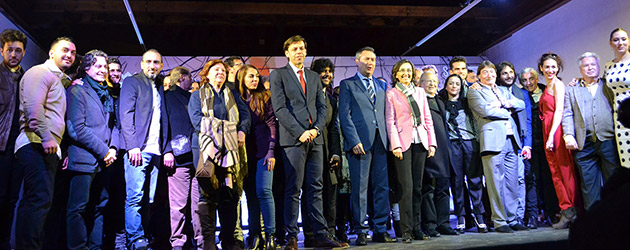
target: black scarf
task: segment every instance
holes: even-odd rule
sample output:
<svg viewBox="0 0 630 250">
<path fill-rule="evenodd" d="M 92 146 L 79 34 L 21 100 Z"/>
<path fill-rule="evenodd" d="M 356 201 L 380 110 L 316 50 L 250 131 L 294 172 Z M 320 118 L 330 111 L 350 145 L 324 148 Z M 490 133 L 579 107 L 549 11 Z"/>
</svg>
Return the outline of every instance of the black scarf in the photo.
<svg viewBox="0 0 630 250">
<path fill-rule="evenodd" d="M 97 82 L 89 76 L 87 75 L 83 78 L 83 82 L 87 82 L 96 92 L 99 98 L 103 105 L 104 111 L 108 113 L 113 113 L 114 111 L 113 102 L 111 98 L 109 98 L 110 96 L 107 85 L 102 85 Z"/>
</svg>

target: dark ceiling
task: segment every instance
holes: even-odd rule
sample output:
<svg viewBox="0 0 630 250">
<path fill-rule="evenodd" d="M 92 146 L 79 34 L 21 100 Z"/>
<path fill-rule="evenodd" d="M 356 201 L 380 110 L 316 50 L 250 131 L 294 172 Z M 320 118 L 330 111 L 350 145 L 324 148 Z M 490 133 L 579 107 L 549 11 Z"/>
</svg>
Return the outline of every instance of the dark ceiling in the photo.
<svg viewBox="0 0 630 250">
<path fill-rule="evenodd" d="M 308 43 L 309 55 L 334 56 L 351 56 L 358 48 L 368 45 L 374 47 L 379 55 L 399 56 L 459 11 L 473 0 L 396 0 L 371 2 L 367 1 L 304 0 L 296 1 L 167 1 L 129 0 L 147 48 L 156 48 L 165 55 L 175 56 L 208 55 L 218 56 L 225 55 L 273 56 L 283 55 L 282 44 L 286 38 L 296 34 L 304 36 Z M 54 38 L 65 35 L 74 38 L 80 54 L 97 47 L 112 55 L 140 55 L 142 51 L 122 0 L 0 0 L 0 6 L 13 21 L 27 31 L 45 51 Z M 413 50 L 407 55 L 418 56 L 477 55 L 506 38 L 522 27 L 564 4 L 570 0 L 484 0 L 420 47 Z"/>
</svg>

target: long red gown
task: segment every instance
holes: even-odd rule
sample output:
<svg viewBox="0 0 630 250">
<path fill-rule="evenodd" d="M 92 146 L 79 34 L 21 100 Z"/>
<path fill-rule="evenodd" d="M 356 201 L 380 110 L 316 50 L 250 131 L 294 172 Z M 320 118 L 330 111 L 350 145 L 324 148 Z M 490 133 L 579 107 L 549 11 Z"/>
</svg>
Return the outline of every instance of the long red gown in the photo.
<svg viewBox="0 0 630 250">
<path fill-rule="evenodd" d="M 563 132 L 561 124 L 554 135 L 554 151 L 545 150 L 546 157 L 549 164 L 552 179 L 558 198 L 560 209 L 564 210 L 574 206 L 575 202 L 576 192 L 575 168 L 571 151 L 567 149 L 563 138 Z M 552 126 L 553 116 L 555 109 L 555 102 L 554 97 L 545 90 L 540 99 L 540 116 L 542 120 L 543 135 L 543 139 L 546 145 Z"/>
</svg>

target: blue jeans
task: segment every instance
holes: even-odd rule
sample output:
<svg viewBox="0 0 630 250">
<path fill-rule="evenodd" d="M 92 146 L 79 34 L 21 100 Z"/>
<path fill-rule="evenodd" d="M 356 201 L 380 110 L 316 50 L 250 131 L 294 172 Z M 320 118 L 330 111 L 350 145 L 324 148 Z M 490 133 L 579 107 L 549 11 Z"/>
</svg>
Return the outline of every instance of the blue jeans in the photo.
<svg viewBox="0 0 630 250">
<path fill-rule="evenodd" d="M 126 192 L 125 217 L 125 229 L 127 234 L 128 242 L 132 244 L 139 239 L 144 238 L 144 230 L 142 224 L 142 218 L 140 211 L 143 205 L 146 206 L 145 189 L 149 187 L 149 203 L 152 203 L 155 192 L 158 175 L 157 165 L 159 165 L 160 156 L 143 152 L 141 153 L 142 161 L 141 166 L 134 166 L 130 164 L 128 152 L 124 157 Z M 149 181 L 147 183 L 147 176 Z"/>
<path fill-rule="evenodd" d="M 275 205 L 272 191 L 273 177 L 273 171 L 267 171 L 267 165 L 264 164 L 265 158 L 263 158 L 257 161 L 256 184 L 256 192 L 260 205 L 259 209 L 261 210 L 266 233 L 271 234 L 275 233 Z"/>
</svg>

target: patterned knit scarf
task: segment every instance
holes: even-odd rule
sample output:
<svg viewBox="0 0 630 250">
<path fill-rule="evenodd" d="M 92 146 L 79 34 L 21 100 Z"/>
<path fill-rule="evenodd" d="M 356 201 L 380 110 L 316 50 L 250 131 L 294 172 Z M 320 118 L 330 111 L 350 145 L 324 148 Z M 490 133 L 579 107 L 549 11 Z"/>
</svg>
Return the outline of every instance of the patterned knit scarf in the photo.
<svg viewBox="0 0 630 250">
<path fill-rule="evenodd" d="M 206 171 L 206 173 L 200 173 L 198 166 L 197 177 L 214 177 L 214 166 L 219 166 L 224 168 L 228 168 L 228 173 L 235 175 L 236 179 L 244 177 L 246 168 L 241 169 L 241 165 L 246 162 L 246 155 L 243 146 L 239 150 L 238 143 L 238 136 L 237 125 L 239 121 L 239 113 L 236 102 L 232 93 L 229 88 L 225 87 L 219 94 L 223 95 L 228 113 L 228 120 L 222 120 L 214 117 L 214 112 L 213 108 L 214 100 L 214 93 L 211 88 L 210 84 L 205 84 L 199 91 L 203 116 L 200 125 L 199 141 L 200 149 L 200 163 Z"/>
<path fill-rule="evenodd" d="M 410 105 L 412 112 L 414 120 L 414 127 L 418 127 L 421 123 L 421 113 L 419 108 L 414 98 L 413 99 L 413 95 L 415 92 L 415 88 L 412 83 L 409 87 L 404 86 L 401 82 L 397 82 L 395 86 L 398 90 L 399 90 L 407 97 L 409 105 Z"/>
</svg>

